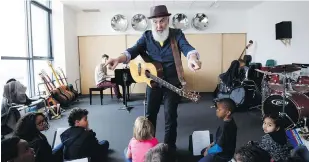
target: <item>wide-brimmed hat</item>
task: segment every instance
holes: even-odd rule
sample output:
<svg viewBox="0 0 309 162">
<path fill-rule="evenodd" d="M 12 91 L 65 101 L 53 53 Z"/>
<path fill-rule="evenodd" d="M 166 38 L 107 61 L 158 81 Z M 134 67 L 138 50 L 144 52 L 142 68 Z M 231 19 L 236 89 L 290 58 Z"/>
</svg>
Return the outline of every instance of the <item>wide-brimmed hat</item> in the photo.
<svg viewBox="0 0 309 162">
<path fill-rule="evenodd" d="M 167 7 L 164 5 L 159 5 L 157 6 L 151 7 L 150 12 L 150 16 L 148 18 L 150 19 L 160 17 L 170 16 L 172 14 L 168 13 Z"/>
</svg>

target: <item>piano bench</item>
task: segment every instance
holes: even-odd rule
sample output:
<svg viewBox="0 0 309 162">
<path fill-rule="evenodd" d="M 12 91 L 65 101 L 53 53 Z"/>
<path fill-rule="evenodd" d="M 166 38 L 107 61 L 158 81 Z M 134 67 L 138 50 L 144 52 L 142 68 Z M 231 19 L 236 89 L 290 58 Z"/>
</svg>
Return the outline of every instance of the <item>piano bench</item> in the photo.
<svg viewBox="0 0 309 162">
<path fill-rule="evenodd" d="M 109 88 L 110 88 L 111 94 L 111 98 L 113 98 L 112 87 L 100 88 L 95 87 L 93 88 L 89 88 L 89 93 L 90 101 L 90 105 L 92 105 L 92 92 L 95 91 L 99 91 L 100 93 L 101 106 L 102 104 L 103 106 L 103 91 Z"/>
</svg>

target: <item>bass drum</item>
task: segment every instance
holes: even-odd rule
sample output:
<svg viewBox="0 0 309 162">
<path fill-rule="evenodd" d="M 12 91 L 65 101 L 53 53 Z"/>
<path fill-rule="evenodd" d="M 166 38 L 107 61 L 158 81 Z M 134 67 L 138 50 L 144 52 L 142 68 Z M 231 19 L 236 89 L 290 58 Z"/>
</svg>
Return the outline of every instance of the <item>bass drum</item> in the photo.
<svg viewBox="0 0 309 162">
<path fill-rule="evenodd" d="M 309 115 L 309 97 L 301 93 L 289 93 L 285 99 L 285 111 L 284 111 L 291 119 L 295 124 L 300 121 L 302 117 L 308 117 Z M 263 115 L 271 114 L 275 113 L 283 112 L 283 97 L 280 95 L 272 95 L 267 98 L 266 99 L 263 104 Z M 292 124 L 290 120 L 289 120 L 285 116 L 284 120 L 284 124 L 285 128 L 289 127 Z"/>
</svg>

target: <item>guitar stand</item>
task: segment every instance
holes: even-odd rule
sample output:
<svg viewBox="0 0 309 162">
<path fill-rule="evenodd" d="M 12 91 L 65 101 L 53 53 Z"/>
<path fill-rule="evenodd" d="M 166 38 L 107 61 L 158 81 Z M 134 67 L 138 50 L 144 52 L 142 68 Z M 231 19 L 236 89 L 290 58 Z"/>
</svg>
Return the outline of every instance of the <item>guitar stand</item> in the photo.
<svg viewBox="0 0 309 162">
<path fill-rule="evenodd" d="M 132 108 L 134 107 L 130 106 L 127 105 L 128 95 L 126 84 L 127 78 L 127 74 L 125 73 L 123 73 L 124 87 L 123 87 L 125 90 L 125 94 L 123 99 L 124 101 L 123 100 L 124 105 L 120 108 L 118 109 L 121 110 L 127 110 L 130 114 L 131 109 L 134 109 Z"/>
</svg>

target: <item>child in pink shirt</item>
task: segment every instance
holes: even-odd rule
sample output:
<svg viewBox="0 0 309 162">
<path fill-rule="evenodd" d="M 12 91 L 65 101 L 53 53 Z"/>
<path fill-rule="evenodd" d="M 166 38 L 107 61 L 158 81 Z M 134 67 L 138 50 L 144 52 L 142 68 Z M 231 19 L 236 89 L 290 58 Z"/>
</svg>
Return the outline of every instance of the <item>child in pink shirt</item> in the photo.
<svg viewBox="0 0 309 162">
<path fill-rule="evenodd" d="M 126 154 L 127 161 L 132 162 L 144 162 L 146 153 L 147 153 L 149 149 L 157 145 L 158 144 L 158 140 L 154 137 L 154 129 L 152 124 L 146 117 L 142 116 L 139 116 L 135 121 L 133 131 L 133 138 L 130 140 Z"/>
</svg>

